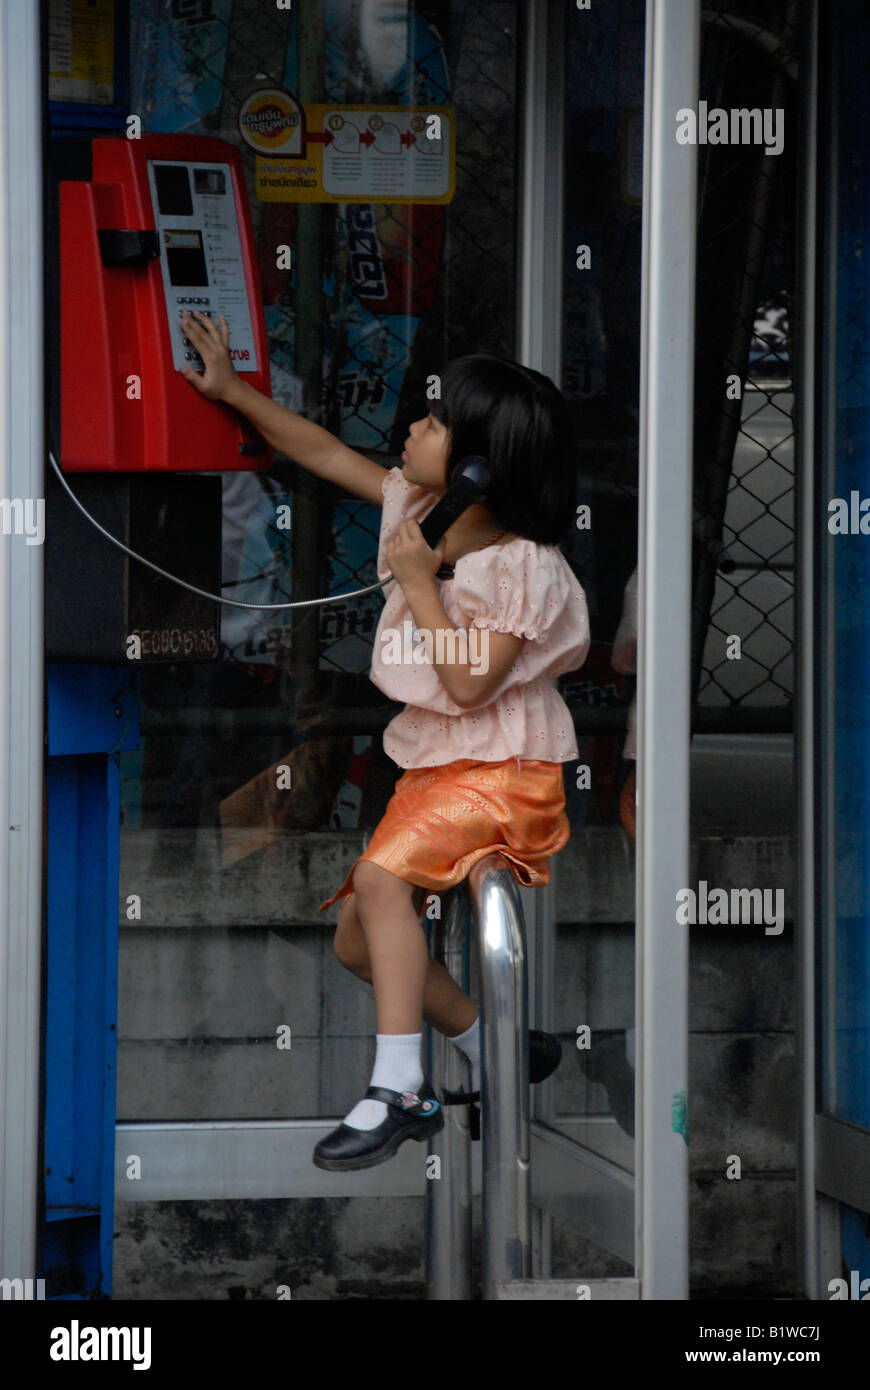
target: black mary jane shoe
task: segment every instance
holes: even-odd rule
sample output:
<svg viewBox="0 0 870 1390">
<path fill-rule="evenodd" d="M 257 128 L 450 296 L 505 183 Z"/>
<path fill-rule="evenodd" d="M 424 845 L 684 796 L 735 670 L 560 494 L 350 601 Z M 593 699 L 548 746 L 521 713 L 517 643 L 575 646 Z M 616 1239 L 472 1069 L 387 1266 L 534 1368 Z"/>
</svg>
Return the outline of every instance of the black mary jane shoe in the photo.
<svg viewBox="0 0 870 1390">
<path fill-rule="evenodd" d="M 562 1047 L 557 1037 L 539 1030 L 529 1030 L 529 1079 L 531 1084 L 536 1084 L 548 1078 L 558 1068 L 562 1055 Z M 469 1104 L 469 1132 L 472 1140 L 480 1140 L 480 1091 L 467 1092 L 444 1090 L 442 1103 L 444 1106 Z"/>
<path fill-rule="evenodd" d="M 373 1167 L 391 1157 L 408 1138 L 421 1142 L 438 1133 L 444 1127 L 444 1117 L 435 1092 L 427 1078 L 417 1093 L 408 1091 L 400 1093 L 381 1087 L 369 1086 L 364 1098 L 385 1102 L 388 1108 L 387 1117 L 374 1130 L 360 1131 L 342 1123 L 316 1146 L 313 1155 L 313 1165 L 328 1171 L 346 1171 Z"/>
</svg>

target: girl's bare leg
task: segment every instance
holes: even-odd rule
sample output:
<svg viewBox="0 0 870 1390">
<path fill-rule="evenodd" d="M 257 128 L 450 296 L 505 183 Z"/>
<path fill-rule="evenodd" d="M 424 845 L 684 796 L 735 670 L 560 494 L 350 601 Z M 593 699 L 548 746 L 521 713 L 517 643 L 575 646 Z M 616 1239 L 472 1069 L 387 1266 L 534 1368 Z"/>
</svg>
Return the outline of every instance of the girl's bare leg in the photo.
<svg viewBox="0 0 870 1390">
<path fill-rule="evenodd" d="M 371 861 L 362 861 L 357 865 L 354 875 L 354 886 L 358 912 L 370 960 L 379 1034 L 415 1034 L 421 1031 L 426 973 L 429 958 L 424 933 L 414 911 L 412 900 L 413 886 Z"/>
<path fill-rule="evenodd" d="M 478 1017 L 478 1006 L 462 991 L 443 966 L 430 958 L 426 950 L 425 937 L 412 901 L 412 885 L 404 884 L 411 920 L 408 930 L 414 929 L 422 942 L 426 965 L 422 1005 L 422 1017 L 446 1037 L 454 1037 L 466 1031 Z M 367 937 L 358 908 L 358 892 L 354 891 L 342 904 L 334 940 L 334 950 L 341 963 L 352 973 L 369 983 L 373 983 L 373 972 Z M 419 1031 L 419 1022 L 411 1029 L 381 1028 L 379 1007 L 379 1032 Z M 369 863 L 364 860 L 355 873 L 354 884 L 356 890 L 360 880 L 360 869 Z M 387 875 L 398 883 L 404 883 L 391 875 Z"/>
</svg>

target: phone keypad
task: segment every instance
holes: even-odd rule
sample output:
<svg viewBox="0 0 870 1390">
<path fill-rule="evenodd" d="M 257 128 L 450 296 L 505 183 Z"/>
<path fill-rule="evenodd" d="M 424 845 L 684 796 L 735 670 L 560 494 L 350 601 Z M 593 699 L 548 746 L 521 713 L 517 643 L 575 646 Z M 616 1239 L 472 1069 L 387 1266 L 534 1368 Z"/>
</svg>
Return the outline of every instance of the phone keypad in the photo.
<svg viewBox="0 0 870 1390">
<path fill-rule="evenodd" d="M 185 348 L 184 357 L 186 361 L 192 362 L 195 366 L 200 367 L 204 365 L 200 355 L 186 335 L 180 321 L 184 314 L 192 312 L 187 308 L 179 308 L 177 312 L 179 317 L 179 330 L 182 335 L 182 343 Z M 211 298 L 200 296 L 187 296 L 177 295 L 176 300 L 177 305 L 196 306 L 205 317 L 212 318 L 212 311 L 209 306 Z"/>
</svg>

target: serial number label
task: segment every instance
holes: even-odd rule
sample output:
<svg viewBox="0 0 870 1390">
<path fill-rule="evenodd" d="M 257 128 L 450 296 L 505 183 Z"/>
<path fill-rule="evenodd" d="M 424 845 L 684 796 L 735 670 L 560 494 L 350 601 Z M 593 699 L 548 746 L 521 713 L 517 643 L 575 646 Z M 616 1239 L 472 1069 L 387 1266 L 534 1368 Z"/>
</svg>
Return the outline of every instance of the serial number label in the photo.
<svg viewBox="0 0 870 1390">
<path fill-rule="evenodd" d="M 210 629 L 191 629 L 165 628 L 163 629 L 133 629 L 133 634 L 141 637 L 141 655 L 170 656 L 216 655 L 218 650 L 216 633 Z"/>
</svg>

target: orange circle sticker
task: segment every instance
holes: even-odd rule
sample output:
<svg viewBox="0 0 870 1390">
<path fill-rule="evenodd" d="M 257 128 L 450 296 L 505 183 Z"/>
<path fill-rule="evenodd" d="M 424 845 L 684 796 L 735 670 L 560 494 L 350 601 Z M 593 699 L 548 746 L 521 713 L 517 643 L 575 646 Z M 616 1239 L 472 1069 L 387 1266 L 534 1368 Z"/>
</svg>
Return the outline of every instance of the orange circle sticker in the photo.
<svg viewBox="0 0 870 1390">
<path fill-rule="evenodd" d="M 239 110 L 238 125 L 241 136 L 251 148 L 263 155 L 301 155 L 304 151 L 305 120 L 303 110 L 291 93 L 277 89 L 258 89 L 247 97 Z"/>
</svg>

